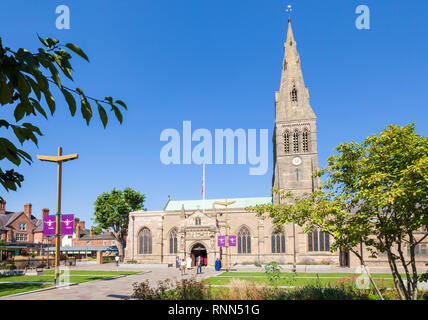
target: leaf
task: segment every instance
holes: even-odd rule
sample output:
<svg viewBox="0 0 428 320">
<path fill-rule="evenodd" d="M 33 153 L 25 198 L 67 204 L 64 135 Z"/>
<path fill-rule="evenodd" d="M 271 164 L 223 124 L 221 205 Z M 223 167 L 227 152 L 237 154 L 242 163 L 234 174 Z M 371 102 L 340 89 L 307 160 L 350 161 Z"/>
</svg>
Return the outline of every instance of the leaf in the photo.
<svg viewBox="0 0 428 320">
<path fill-rule="evenodd" d="M 52 75 L 52 78 L 55 82 L 57 86 L 61 89 L 62 89 L 62 86 L 60 80 L 58 71 L 52 63 L 50 63 L 48 67 Z"/>
<path fill-rule="evenodd" d="M 56 108 L 55 101 L 55 100 L 50 91 L 48 89 L 43 91 L 45 98 L 46 101 L 49 107 L 52 116 L 54 113 Z"/>
<path fill-rule="evenodd" d="M 47 118 L 47 116 L 45 111 L 38 101 L 32 98 L 30 98 L 30 100 L 37 111 L 43 115 L 46 120 Z"/>
<path fill-rule="evenodd" d="M 41 43 L 47 47 L 49 47 L 48 43 L 38 35 L 37 35 L 39 40 L 40 40 Z"/>
<path fill-rule="evenodd" d="M 71 43 L 67 43 L 65 46 L 83 58 L 87 61 L 89 62 L 89 60 L 87 56 L 82 50 L 82 49 L 75 45 Z"/>
<path fill-rule="evenodd" d="M 81 111 L 82 115 L 86 121 L 87 123 L 88 126 L 90 122 L 90 120 L 92 117 L 92 111 L 89 103 L 86 98 L 83 98 L 81 101 Z"/>
<path fill-rule="evenodd" d="M 127 110 L 127 106 L 126 105 L 123 101 L 119 100 L 116 100 L 116 103 L 122 106 L 122 108 L 123 106 L 125 110 Z"/>
<path fill-rule="evenodd" d="M 21 102 L 16 107 L 14 111 L 14 115 L 15 119 L 17 122 L 21 120 L 24 116 L 26 111 L 26 109 L 25 105 Z"/>
<path fill-rule="evenodd" d="M 38 100 L 40 101 L 41 95 L 41 91 L 37 83 L 31 78 L 27 76 L 25 76 L 25 77 L 30 84 Z"/>
<path fill-rule="evenodd" d="M 2 81 L 4 82 L 0 82 L 0 104 L 2 105 L 7 104 L 12 102 L 12 93 L 9 87 L 6 83 L 6 80 Z"/>
<path fill-rule="evenodd" d="M 120 125 L 121 123 L 122 125 L 123 117 L 120 111 L 117 107 L 113 105 L 112 107 L 116 116 L 116 117 L 120 123 Z"/>
<path fill-rule="evenodd" d="M 97 103 L 99 115 L 104 127 L 105 129 L 108 122 L 108 118 L 105 110 L 98 102 L 97 100 L 96 104 Z"/>
<path fill-rule="evenodd" d="M 65 98 L 72 116 L 74 116 L 76 111 L 76 102 L 72 94 L 65 89 L 61 89 L 62 92 Z"/>
</svg>

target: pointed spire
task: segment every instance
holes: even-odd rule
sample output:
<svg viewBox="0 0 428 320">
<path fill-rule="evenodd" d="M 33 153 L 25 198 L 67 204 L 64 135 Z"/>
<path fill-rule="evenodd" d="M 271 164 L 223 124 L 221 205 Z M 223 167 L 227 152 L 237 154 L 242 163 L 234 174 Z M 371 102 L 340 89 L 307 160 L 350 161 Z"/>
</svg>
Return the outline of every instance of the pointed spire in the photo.
<svg viewBox="0 0 428 320">
<path fill-rule="evenodd" d="M 294 42 L 295 42 L 295 41 L 292 29 L 291 22 L 291 18 L 289 18 L 288 21 L 288 26 L 287 39 L 287 43 Z"/>
</svg>

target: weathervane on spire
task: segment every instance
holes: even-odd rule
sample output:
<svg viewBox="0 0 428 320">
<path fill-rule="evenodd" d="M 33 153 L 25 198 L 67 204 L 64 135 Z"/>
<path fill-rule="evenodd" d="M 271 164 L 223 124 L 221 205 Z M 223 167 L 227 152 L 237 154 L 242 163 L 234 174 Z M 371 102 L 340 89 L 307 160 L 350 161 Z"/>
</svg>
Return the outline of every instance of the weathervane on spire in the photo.
<svg viewBox="0 0 428 320">
<path fill-rule="evenodd" d="M 291 20 L 291 13 L 293 9 L 291 5 L 288 5 L 286 10 L 284 10 L 288 13 L 289 17 L 288 21 L 290 22 Z"/>
</svg>

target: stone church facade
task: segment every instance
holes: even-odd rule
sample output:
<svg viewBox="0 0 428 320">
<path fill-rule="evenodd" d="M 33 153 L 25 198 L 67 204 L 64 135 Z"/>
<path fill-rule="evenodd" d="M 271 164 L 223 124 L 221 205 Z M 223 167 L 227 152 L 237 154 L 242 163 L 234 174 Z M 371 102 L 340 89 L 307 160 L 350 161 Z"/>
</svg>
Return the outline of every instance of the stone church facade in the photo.
<svg viewBox="0 0 428 320">
<path fill-rule="evenodd" d="M 330 237 L 325 233 L 317 231 L 307 234 L 299 227 L 292 224 L 286 225 L 280 233 L 275 233 L 274 227 L 270 220 L 257 217 L 255 213 L 246 211 L 245 207 L 268 203 L 279 203 L 278 195 L 271 197 L 227 199 L 234 202 L 226 208 L 214 202 L 225 202 L 226 199 L 185 201 L 173 201 L 169 199 L 162 211 L 139 211 L 130 213 L 129 228 L 129 236 L 125 253 L 125 261 L 131 260 L 148 264 L 175 264 L 176 257 L 183 258 L 190 256 L 193 260 L 200 255 L 207 258 L 208 265 L 212 266 L 218 257 L 226 264 L 226 248 L 217 246 L 217 236 L 229 234 L 237 236 L 237 246 L 228 248 L 227 256 L 230 264 L 253 264 L 257 262 L 264 263 L 276 261 L 282 264 L 324 264 L 353 267 L 360 265 L 356 258 L 345 253 L 330 252 Z M 273 187 L 290 191 L 297 196 L 310 193 L 321 184 L 317 178 L 312 178 L 312 172 L 319 168 L 317 151 L 316 116 L 310 105 L 309 92 L 305 85 L 301 67 L 301 63 L 290 21 L 289 21 L 286 41 L 284 45 L 284 57 L 279 91 L 275 92 L 275 119 L 273 140 L 274 156 Z M 368 265 L 388 267 L 387 257 L 381 255 L 378 259 L 368 259 L 368 253 L 364 253 Z M 427 253 L 427 244 L 422 244 L 420 250 L 423 263 L 428 262 Z"/>
</svg>

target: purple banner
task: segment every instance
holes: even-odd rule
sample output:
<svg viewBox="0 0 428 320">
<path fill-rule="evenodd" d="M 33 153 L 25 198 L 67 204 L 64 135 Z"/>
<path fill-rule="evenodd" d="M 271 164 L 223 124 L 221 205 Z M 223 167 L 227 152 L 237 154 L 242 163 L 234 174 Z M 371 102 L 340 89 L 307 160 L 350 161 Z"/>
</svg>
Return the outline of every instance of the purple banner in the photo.
<svg viewBox="0 0 428 320">
<path fill-rule="evenodd" d="M 43 223 L 43 236 L 55 236 L 56 234 L 56 216 L 54 215 L 46 215 L 48 216 L 44 216 Z"/>
<path fill-rule="evenodd" d="M 221 247 L 225 247 L 226 241 L 226 237 L 224 236 L 218 236 L 218 246 Z"/>
<path fill-rule="evenodd" d="M 235 247 L 236 245 L 236 236 L 234 235 L 230 235 L 228 238 L 229 246 L 231 247 Z"/>
<path fill-rule="evenodd" d="M 73 235 L 74 229 L 74 215 L 61 215 L 61 235 Z"/>
</svg>

